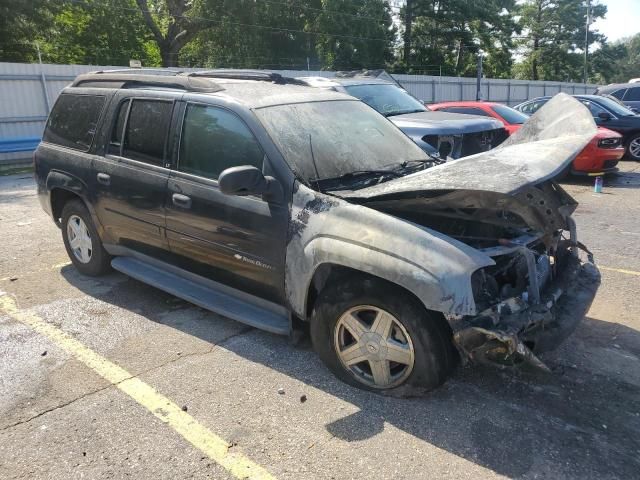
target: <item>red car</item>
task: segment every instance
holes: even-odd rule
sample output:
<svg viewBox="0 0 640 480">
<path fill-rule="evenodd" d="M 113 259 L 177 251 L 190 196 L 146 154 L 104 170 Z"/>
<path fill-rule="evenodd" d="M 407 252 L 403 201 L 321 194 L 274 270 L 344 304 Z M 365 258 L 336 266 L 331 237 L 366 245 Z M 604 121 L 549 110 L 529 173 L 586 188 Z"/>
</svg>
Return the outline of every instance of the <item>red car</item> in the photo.
<svg viewBox="0 0 640 480">
<path fill-rule="evenodd" d="M 617 164 L 624 154 L 625 150 L 622 144 L 622 135 L 602 127 L 598 127 L 598 132 L 591 141 L 574 160 L 570 171 L 572 174 L 585 175 L 594 175 L 608 173 L 617 171 Z M 466 102 L 445 102 L 431 105 L 427 108 L 432 110 L 476 115 L 489 116 L 502 121 L 510 136 L 527 120 L 528 116 L 510 107 L 499 103 L 489 102 L 468 101 Z"/>
</svg>

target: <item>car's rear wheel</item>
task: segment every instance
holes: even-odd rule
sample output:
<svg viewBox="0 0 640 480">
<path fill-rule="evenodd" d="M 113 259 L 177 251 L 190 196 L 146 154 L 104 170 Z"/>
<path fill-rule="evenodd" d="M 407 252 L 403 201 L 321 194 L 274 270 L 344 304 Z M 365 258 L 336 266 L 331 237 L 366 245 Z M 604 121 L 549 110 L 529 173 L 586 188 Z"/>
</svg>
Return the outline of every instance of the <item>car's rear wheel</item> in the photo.
<svg viewBox="0 0 640 480">
<path fill-rule="evenodd" d="M 640 161 L 640 132 L 631 137 L 627 145 L 627 154 L 629 158 L 633 160 Z"/>
<path fill-rule="evenodd" d="M 104 248 L 86 206 L 79 200 L 72 200 L 66 203 L 62 211 L 62 235 L 66 250 L 73 264 L 81 273 L 91 276 L 96 276 L 109 272 L 111 258 Z"/>
<path fill-rule="evenodd" d="M 356 387 L 376 391 L 396 391 L 409 394 L 431 390 L 442 384 L 455 366 L 457 355 L 453 346 L 451 333 L 442 317 L 425 309 L 412 295 L 400 288 L 386 282 L 366 277 L 354 277 L 345 281 L 330 285 L 321 292 L 314 306 L 311 321 L 311 335 L 314 348 L 331 371 L 342 380 Z"/>
</svg>

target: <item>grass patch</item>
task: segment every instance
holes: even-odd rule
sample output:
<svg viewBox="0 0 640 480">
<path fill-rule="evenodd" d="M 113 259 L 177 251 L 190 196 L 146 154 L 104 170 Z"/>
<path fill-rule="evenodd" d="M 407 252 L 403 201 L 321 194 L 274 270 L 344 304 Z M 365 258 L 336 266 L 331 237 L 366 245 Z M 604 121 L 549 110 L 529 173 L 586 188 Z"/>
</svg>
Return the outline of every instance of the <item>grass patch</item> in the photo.
<svg viewBox="0 0 640 480">
<path fill-rule="evenodd" d="M 0 176 L 5 176 L 21 174 L 28 173 L 33 173 L 34 169 L 33 170 L 33 166 L 20 166 L 18 167 L 10 167 L 5 169 L 1 167 L 0 168 Z"/>
</svg>

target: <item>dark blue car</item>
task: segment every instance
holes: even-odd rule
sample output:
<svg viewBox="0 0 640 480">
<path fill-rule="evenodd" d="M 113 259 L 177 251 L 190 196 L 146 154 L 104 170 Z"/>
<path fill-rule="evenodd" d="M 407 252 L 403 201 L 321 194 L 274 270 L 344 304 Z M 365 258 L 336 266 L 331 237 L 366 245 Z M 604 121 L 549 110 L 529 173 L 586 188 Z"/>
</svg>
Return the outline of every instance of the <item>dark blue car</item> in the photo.
<svg viewBox="0 0 640 480">
<path fill-rule="evenodd" d="M 623 143 L 625 147 L 627 157 L 640 162 L 640 115 L 636 115 L 633 111 L 613 99 L 598 95 L 574 95 L 574 97 L 581 101 L 591 112 L 597 125 L 601 126 L 619 133 L 623 136 Z M 528 115 L 532 115 L 543 105 L 553 97 L 545 96 L 526 101 L 514 107 L 517 110 Z"/>
</svg>

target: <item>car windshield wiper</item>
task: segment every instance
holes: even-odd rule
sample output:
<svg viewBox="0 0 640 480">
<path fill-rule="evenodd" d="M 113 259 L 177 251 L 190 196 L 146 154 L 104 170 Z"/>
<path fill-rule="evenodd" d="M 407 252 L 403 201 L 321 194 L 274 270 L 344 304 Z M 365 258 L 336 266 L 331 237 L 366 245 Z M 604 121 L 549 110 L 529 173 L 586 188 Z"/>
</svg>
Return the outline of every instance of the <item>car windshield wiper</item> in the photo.
<svg viewBox="0 0 640 480">
<path fill-rule="evenodd" d="M 402 176 L 400 173 L 394 170 L 379 169 L 377 170 L 359 170 L 350 172 L 334 177 L 330 177 L 313 181 L 323 182 L 328 181 L 335 181 L 346 180 L 359 177 L 368 176 L 383 176 L 390 175 L 396 177 Z"/>
<path fill-rule="evenodd" d="M 378 178 L 378 181 L 390 176 L 396 178 L 401 177 L 404 175 L 395 169 L 374 169 L 372 170 L 359 170 L 350 172 L 334 177 L 329 177 L 321 179 L 315 179 L 310 181 L 310 183 L 315 184 L 320 188 L 320 184 L 328 186 L 327 187 L 322 190 L 337 190 L 345 186 L 345 182 L 350 183 L 356 181 L 360 181 L 368 179 L 374 179 Z"/>
<path fill-rule="evenodd" d="M 398 171 L 398 170 L 402 171 L 414 167 L 418 167 L 422 166 L 426 164 L 432 164 L 437 165 L 446 162 L 440 158 L 427 154 L 430 157 L 426 159 L 421 159 L 409 160 L 402 162 L 398 164 L 395 170 Z"/>
<path fill-rule="evenodd" d="M 410 110 L 402 110 L 383 113 L 384 116 L 387 117 L 406 114 L 417 113 L 423 112 L 428 110 L 422 109 L 414 109 Z"/>
</svg>

